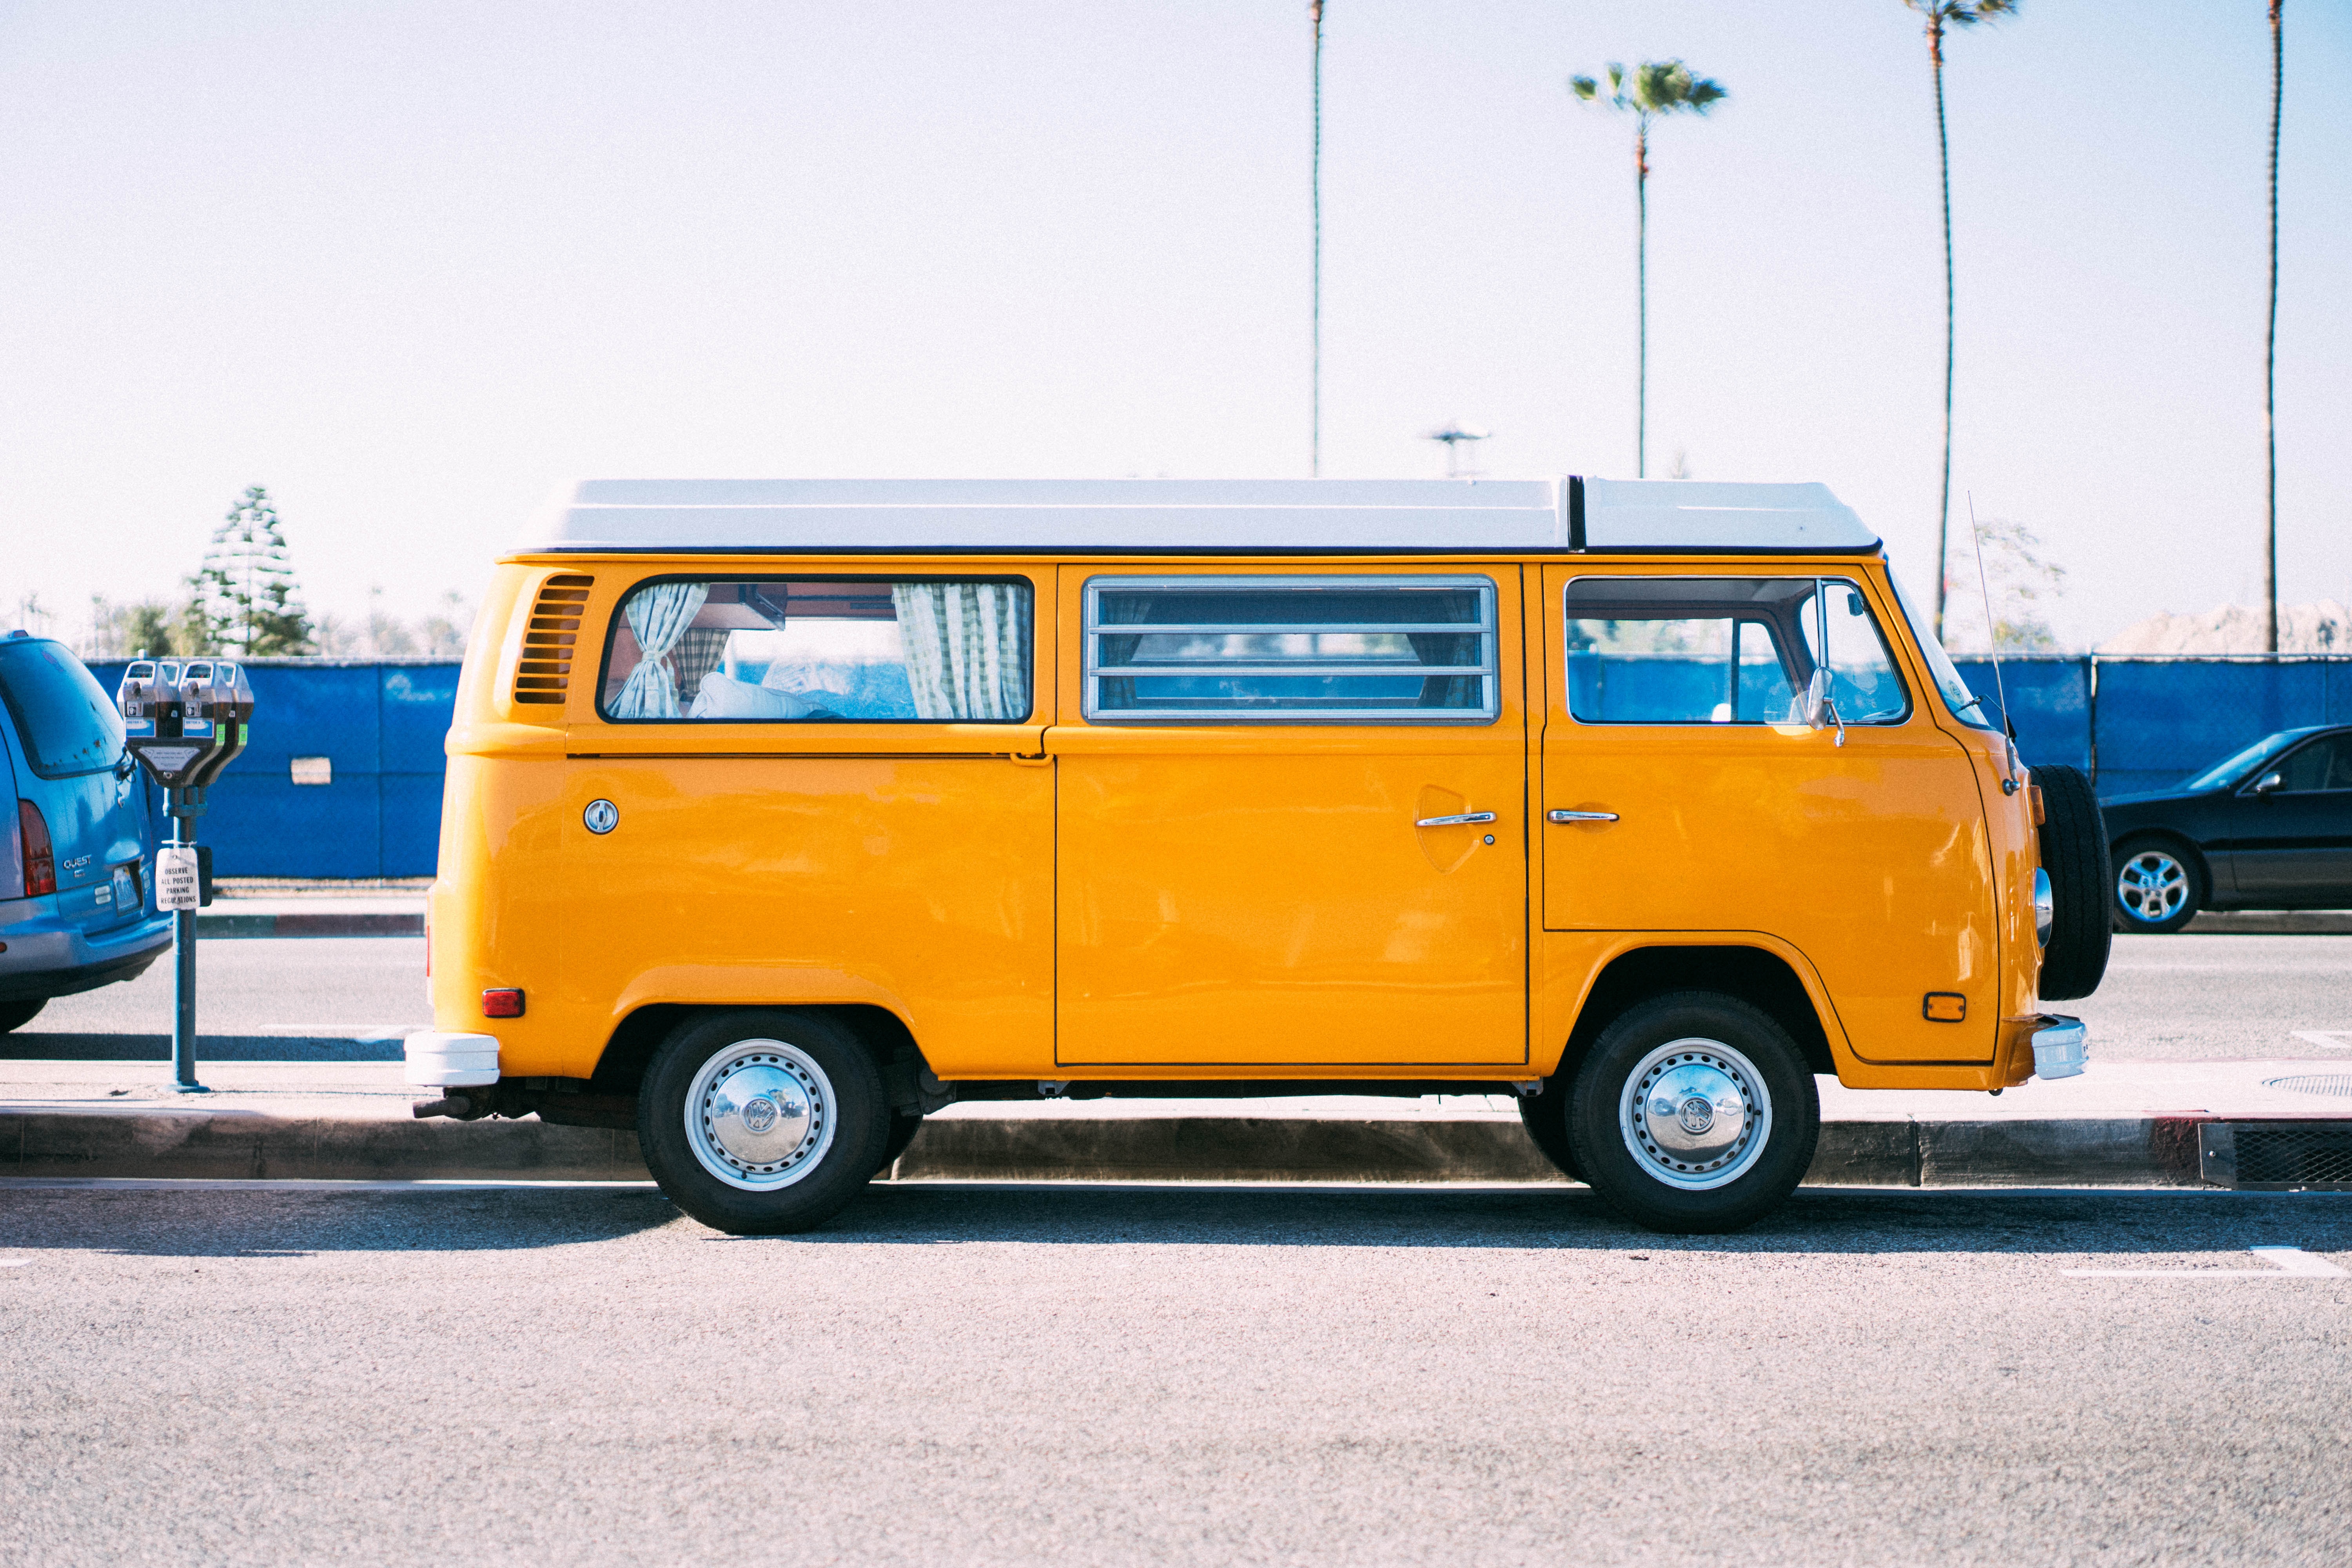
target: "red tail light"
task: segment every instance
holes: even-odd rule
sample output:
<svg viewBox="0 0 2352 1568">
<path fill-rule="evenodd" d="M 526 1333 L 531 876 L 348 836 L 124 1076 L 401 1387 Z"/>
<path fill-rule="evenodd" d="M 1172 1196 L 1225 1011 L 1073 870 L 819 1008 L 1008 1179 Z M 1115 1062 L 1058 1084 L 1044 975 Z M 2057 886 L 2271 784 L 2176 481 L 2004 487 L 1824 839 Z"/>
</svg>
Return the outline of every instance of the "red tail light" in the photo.
<svg viewBox="0 0 2352 1568">
<path fill-rule="evenodd" d="M 24 875 L 24 896 L 32 897 L 54 893 L 57 889 L 53 845 L 45 819 L 33 801 L 19 800 L 18 823 Z"/>
<path fill-rule="evenodd" d="M 484 1016 L 490 1018 L 515 1018 L 524 1016 L 524 992 L 519 988 L 489 988 L 482 993 L 482 1009 Z"/>
</svg>

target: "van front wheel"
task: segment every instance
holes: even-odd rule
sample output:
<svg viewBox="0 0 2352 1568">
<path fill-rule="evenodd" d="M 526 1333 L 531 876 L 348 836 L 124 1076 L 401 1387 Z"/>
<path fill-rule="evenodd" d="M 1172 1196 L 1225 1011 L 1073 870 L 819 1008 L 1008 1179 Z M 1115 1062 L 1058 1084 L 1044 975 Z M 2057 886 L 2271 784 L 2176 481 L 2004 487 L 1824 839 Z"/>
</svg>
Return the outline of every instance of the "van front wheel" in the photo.
<svg viewBox="0 0 2352 1568">
<path fill-rule="evenodd" d="M 1681 1234 L 1722 1233 L 1748 1226 L 1786 1199 L 1811 1163 L 1819 1132 L 1819 1098 L 1810 1068 L 1787 1031 L 1762 1011 L 1735 997 L 1708 992 L 1680 992 L 1656 997 L 1628 1010 L 1603 1030 L 1579 1073 L 1569 1118 L 1578 1166 L 1587 1181 L 1623 1216 L 1652 1230 Z"/>
<path fill-rule="evenodd" d="M 836 1214 L 871 1178 L 890 1131 L 890 1113 L 876 1064 L 852 1036 L 828 1020 L 786 1010 L 742 1010 L 689 1021 L 671 1035 L 649 1062 L 639 1097 L 638 1132 L 645 1159 L 663 1191 L 688 1214 L 716 1229 L 737 1235 L 782 1234 L 813 1229 Z"/>
</svg>

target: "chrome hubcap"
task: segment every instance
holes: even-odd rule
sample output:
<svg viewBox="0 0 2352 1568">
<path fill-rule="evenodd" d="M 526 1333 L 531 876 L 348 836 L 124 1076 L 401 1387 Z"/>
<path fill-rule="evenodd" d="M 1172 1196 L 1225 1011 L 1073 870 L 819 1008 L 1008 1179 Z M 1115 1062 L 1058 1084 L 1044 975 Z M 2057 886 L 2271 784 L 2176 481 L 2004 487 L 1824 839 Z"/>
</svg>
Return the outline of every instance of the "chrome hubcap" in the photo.
<svg viewBox="0 0 2352 1568">
<path fill-rule="evenodd" d="M 1753 1165 L 1769 1142 L 1771 1116 L 1769 1095 L 1756 1067 L 1743 1054 L 1721 1042 L 1694 1037 L 1674 1041 L 1651 1051 L 1629 1076 L 1620 1104 L 1620 1122 L 1626 1147 L 1647 1174 L 1668 1185 L 1691 1190 L 1716 1188 L 1736 1180 Z"/>
<path fill-rule="evenodd" d="M 798 1048 L 778 1040 L 740 1041 L 713 1055 L 699 1069 L 688 1093 L 684 1119 L 689 1144 L 701 1166 L 723 1182 L 746 1190 L 767 1190 L 793 1184 L 814 1169 L 832 1142 L 836 1121 L 830 1081 L 818 1064 Z"/>
<path fill-rule="evenodd" d="M 2127 915 L 2145 923 L 2159 923 L 2178 914 L 2189 896 L 2189 883 L 2184 865 L 2167 852 L 2149 850 L 2133 856 L 2119 870 L 2116 900 Z"/>
</svg>

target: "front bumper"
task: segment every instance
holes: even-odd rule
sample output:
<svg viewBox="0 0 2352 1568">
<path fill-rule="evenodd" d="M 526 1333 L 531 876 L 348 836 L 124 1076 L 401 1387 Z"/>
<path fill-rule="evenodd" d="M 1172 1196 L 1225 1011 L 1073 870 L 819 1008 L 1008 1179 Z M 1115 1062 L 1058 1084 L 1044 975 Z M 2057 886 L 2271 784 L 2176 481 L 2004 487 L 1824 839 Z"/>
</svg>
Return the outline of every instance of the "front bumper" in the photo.
<svg viewBox="0 0 2352 1568">
<path fill-rule="evenodd" d="M 68 996 L 140 974 L 172 943 L 172 917 L 168 913 L 149 915 L 108 930 L 89 932 L 79 921 L 58 913 L 55 895 L 0 901 L 0 1001 Z"/>
<path fill-rule="evenodd" d="M 2045 1016 L 2043 1024 L 2032 1035 L 2035 1076 L 2048 1080 L 2082 1074 L 2087 1059 L 2087 1028 L 2079 1019 L 2062 1016 Z"/>
<path fill-rule="evenodd" d="M 412 1086 L 448 1088 L 481 1087 L 495 1084 L 499 1079 L 499 1043 L 495 1037 L 478 1034 L 458 1034 L 427 1031 L 409 1035 L 404 1041 L 405 1081 Z"/>
</svg>

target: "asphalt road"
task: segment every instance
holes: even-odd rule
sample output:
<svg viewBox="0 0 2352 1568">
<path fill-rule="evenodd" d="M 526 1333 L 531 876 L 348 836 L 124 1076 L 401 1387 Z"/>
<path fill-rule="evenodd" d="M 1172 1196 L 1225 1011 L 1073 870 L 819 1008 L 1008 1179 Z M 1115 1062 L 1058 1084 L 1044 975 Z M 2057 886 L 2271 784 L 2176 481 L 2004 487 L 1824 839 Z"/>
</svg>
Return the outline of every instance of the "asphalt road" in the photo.
<svg viewBox="0 0 2352 1568">
<path fill-rule="evenodd" d="M 423 938 L 208 939 L 198 942 L 198 1033 L 208 1059 L 398 1060 L 404 1031 L 433 1023 L 426 999 Z M 168 951 L 135 980 L 51 1001 L 29 1025 L 0 1038 L 0 1055 L 21 1059 L 168 1059 L 174 1004 L 173 962 Z"/>
<path fill-rule="evenodd" d="M 2352 935 L 2200 935 L 2117 937 L 2106 982 L 2094 997 L 2060 1005 L 2091 1024 L 2095 1058 L 2177 1059 L 2308 1057 L 2352 1060 Z M 210 1059 L 398 1059 L 401 1032 L 432 1022 L 425 999 L 423 941 L 415 938 L 213 940 L 200 944 L 199 1027 Z M 167 1057 L 173 992 L 168 956 L 134 982 L 55 1001 L 24 1030 L 0 1037 L 0 1055 L 19 1058 L 161 1059 Z"/>
<path fill-rule="evenodd" d="M 2352 1266 L 2352 1195 L 1805 1193 L 1747 1236 L 1678 1241 L 1633 1233 L 1578 1192 L 879 1187 L 816 1237 L 736 1241 L 702 1229 L 646 1190 L 0 1190 L 0 1563 L 569 1563 L 1754 1564 L 2333 1563 L 2352 1562 L 2351 1278 L 2294 1276 L 2245 1249 L 2296 1246 L 2311 1269 Z M 2156 1278 L 2070 1278 L 2080 1268 L 2164 1270 Z"/>
</svg>

